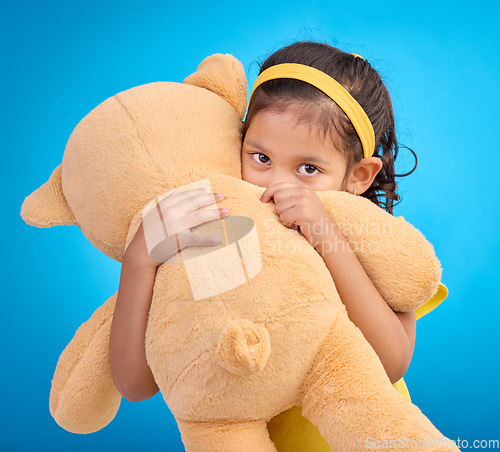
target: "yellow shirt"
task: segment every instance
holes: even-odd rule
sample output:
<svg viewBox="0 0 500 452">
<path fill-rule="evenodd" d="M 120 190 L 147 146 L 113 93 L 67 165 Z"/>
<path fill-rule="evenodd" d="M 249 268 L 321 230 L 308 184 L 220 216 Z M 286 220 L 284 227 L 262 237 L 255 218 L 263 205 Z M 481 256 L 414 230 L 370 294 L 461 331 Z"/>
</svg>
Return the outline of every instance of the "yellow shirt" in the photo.
<svg viewBox="0 0 500 452">
<path fill-rule="evenodd" d="M 301 406 L 295 406 L 271 419 L 268 424 L 268 428 L 270 436 L 276 447 L 278 452 L 331 452 L 331 448 L 319 432 L 315 425 L 301 415 Z M 437 293 L 423 305 L 416 310 L 416 319 L 419 319 L 433 310 L 448 296 L 448 289 L 444 284 L 440 283 Z M 404 379 L 402 378 L 392 385 L 409 401 L 411 401 L 410 395 Z"/>
</svg>

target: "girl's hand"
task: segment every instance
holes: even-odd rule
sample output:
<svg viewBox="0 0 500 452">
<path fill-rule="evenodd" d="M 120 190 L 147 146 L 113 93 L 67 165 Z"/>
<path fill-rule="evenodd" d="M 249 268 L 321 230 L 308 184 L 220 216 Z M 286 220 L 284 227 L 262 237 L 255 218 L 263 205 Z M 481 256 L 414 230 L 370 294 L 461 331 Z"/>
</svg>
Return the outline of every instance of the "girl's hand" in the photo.
<svg viewBox="0 0 500 452">
<path fill-rule="evenodd" d="M 220 201 L 225 197 L 220 193 L 214 194 L 208 189 L 199 188 L 180 192 L 175 191 L 160 201 L 156 208 L 147 213 L 127 249 L 124 257 L 142 265 L 157 267 L 179 251 L 188 246 L 212 246 L 220 243 L 220 238 L 213 236 L 209 236 L 190 232 L 190 228 L 211 221 L 226 217 L 229 213 L 229 209 L 209 209 L 197 210 L 203 207 Z"/>
<path fill-rule="evenodd" d="M 292 229 L 297 229 L 308 241 L 315 248 L 322 245 L 329 237 L 328 233 L 332 231 L 335 226 L 328 213 L 316 193 L 312 190 L 302 185 L 289 182 L 279 182 L 268 188 L 263 194 L 261 198 L 261 202 L 269 202 L 273 197 L 277 213 L 282 224 Z"/>
</svg>

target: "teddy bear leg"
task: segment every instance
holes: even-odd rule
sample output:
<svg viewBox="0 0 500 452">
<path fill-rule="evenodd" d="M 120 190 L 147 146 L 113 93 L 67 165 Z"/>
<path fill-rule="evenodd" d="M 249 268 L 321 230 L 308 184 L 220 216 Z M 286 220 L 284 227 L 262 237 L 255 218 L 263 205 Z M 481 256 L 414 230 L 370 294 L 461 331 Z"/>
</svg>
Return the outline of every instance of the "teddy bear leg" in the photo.
<svg viewBox="0 0 500 452">
<path fill-rule="evenodd" d="M 200 422 L 177 420 L 184 446 L 187 452 L 239 452 L 243 451 L 254 452 L 276 452 L 276 449 L 269 436 L 267 428 L 267 423 L 263 420 L 236 422 Z"/>
<path fill-rule="evenodd" d="M 305 379 L 300 391 L 300 402 L 303 408 L 303 415 L 316 425 L 331 447 L 332 451 L 355 452 L 369 448 L 384 450 L 395 448 L 415 448 L 424 447 L 428 450 L 459 450 L 453 442 L 442 435 L 415 405 L 405 399 L 392 385 L 380 360 L 359 329 L 349 319 L 346 311 L 341 311 L 335 320 L 332 330 L 315 358 L 313 365 Z"/>
<path fill-rule="evenodd" d="M 50 412 L 53 417 L 61 427 L 73 433 L 92 433 L 106 426 L 115 416 L 120 404 L 121 396 L 114 384 L 109 361 L 109 336 L 116 298 L 116 293 L 93 313 L 90 319 L 79 327 L 74 336 L 59 357 L 52 381 L 49 404 Z"/>
</svg>

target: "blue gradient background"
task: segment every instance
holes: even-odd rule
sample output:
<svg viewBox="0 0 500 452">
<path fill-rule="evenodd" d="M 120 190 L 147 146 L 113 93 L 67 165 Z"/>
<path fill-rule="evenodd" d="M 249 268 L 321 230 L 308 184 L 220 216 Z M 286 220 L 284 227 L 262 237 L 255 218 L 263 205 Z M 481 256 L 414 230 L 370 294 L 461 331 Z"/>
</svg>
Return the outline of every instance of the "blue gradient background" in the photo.
<svg viewBox="0 0 500 452">
<path fill-rule="evenodd" d="M 100 432 L 88 435 L 70 434 L 58 426 L 49 414 L 50 383 L 59 356 L 80 325 L 118 288 L 120 266 L 93 247 L 76 227 L 34 228 L 25 224 L 19 214 L 23 199 L 47 180 L 62 158 L 66 142 L 75 125 L 94 107 L 117 92 L 139 85 L 160 80 L 182 81 L 204 57 L 217 52 L 232 53 L 242 61 L 252 83 L 257 74 L 257 59 L 296 39 L 325 40 L 345 50 L 363 55 L 382 75 L 393 97 L 400 141 L 416 150 L 420 161 L 417 171 L 399 182 L 403 200 L 395 211 L 419 228 L 434 245 L 443 266 L 443 281 L 451 291 L 447 300 L 431 314 L 418 322 L 416 350 L 406 378 L 414 402 L 446 436 L 452 439 L 500 439 L 498 423 L 499 388 L 498 293 L 499 252 L 498 225 L 500 210 L 496 196 L 499 179 L 498 59 L 500 5 L 497 1 L 455 2 L 420 1 L 407 5 L 400 1 L 311 1 L 303 2 L 190 2 L 181 7 L 180 2 L 2 1 L 0 8 L 1 71 L 0 110 L 1 183 L 5 210 L 1 223 L 3 237 L 1 341 L 3 348 L 0 449 L 9 451 L 122 450 L 183 450 L 177 426 L 160 394 L 136 405 L 123 399 L 115 420 Z M 398 173 L 411 169 L 414 159 L 404 149 L 398 159 Z"/>
</svg>

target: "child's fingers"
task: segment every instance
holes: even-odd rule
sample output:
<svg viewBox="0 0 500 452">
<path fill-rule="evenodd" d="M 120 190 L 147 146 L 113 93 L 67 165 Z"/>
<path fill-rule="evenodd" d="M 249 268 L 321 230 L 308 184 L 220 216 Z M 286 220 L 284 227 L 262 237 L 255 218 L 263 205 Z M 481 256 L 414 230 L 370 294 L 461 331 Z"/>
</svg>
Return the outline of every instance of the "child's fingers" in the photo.
<svg viewBox="0 0 500 452">
<path fill-rule="evenodd" d="M 266 189 L 262 195 L 260 200 L 265 203 L 269 202 L 275 196 L 276 192 L 280 190 L 293 188 L 299 186 L 295 183 L 289 182 L 279 182 Z"/>
<path fill-rule="evenodd" d="M 200 208 L 214 204 L 223 200 L 224 198 L 223 193 L 215 193 L 211 192 L 209 193 L 205 193 L 194 196 L 188 199 L 182 204 L 182 208 L 184 209 L 185 213 L 193 212 Z"/>
<path fill-rule="evenodd" d="M 214 193 L 209 189 L 199 188 L 201 189 L 195 189 L 175 194 L 175 196 L 169 196 L 163 199 L 160 203 L 162 209 L 167 215 L 169 210 L 174 209 L 180 214 L 185 214 L 206 206 L 214 204 L 224 199 L 224 196 L 220 193 Z"/>
<path fill-rule="evenodd" d="M 291 208 L 283 211 L 279 214 L 279 218 L 281 223 L 287 227 L 292 229 L 296 229 L 298 227 L 294 224 L 297 220 L 297 218 L 296 213 L 293 208 Z"/>
<path fill-rule="evenodd" d="M 221 242 L 220 238 L 215 236 L 210 236 L 201 234 L 192 233 L 185 237 L 186 239 L 187 246 L 212 246 L 219 245 Z"/>
<path fill-rule="evenodd" d="M 156 221 L 154 225 L 157 231 L 157 235 L 163 234 L 167 236 L 171 236 L 183 232 L 189 232 L 190 229 L 199 225 L 212 221 L 221 219 L 227 217 L 229 214 L 229 209 L 225 208 L 221 209 L 209 209 L 199 210 L 178 216 L 173 216 L 163 215 L 163 221 L 160 222 Z"/>
<path fill-rule="evenodd" d="M 179 251 L 191 246 L 213 246 L 221 244 L 221 239 L 216 236 L 211 236 L 204 234 L 197 233 L 193 233 L 189 231 L 183 231 L 176 234 L 179 244 Z"/>
<path fill-rule="evenodd" d="M 170 193 L 162 199 L 160 198 L 160 203 L 161 207 L 170 208 L 177 206 L 180 203 L 184 203 L 191 198 L 204 194 L 208 194 L 211 193 L 211 190 L 207 188 L 198 188 L 181 191 L 177 188 Z"/>
<path fill-rule="evenodd" d="M 220 209 L 212 209 L 198 210 L 187 214 L 184 218 L 182 223 L 184 227 L 182 229 L 189 229 L 193 227 L 197 226 L 203 223 L 220 219 L 227 217 L 229 214 L 229 209 L 225 208 Z"/>
</svg>

